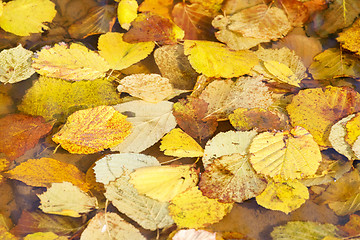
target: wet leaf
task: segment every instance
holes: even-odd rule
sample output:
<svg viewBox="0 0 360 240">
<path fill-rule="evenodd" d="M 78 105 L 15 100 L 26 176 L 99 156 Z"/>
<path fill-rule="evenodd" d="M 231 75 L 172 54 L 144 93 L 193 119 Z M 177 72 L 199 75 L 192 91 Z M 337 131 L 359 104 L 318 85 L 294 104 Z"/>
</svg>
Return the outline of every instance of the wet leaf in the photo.
<svg viewBox="0 0 360 240">
<path fill-rule="evenodd" d="M 351 214 L 350 216 L 350 220 L 343 226 L 339 226 L 339 228 L 347 233 L 351 236 L 355 236 L 360 234 L 360 216 L 355 214 Z"/>
<path fill-rule="evenodd" d="M 0 152 L 5 153 L 9 160 L 13 160 L 22 155 L 28 150 L 33 148 L 38 143 L 39 139 L 45 136 L 51 131 L 52 127 L 52 123 L 48 123 L 41 117 L 33 117 L 28 115 L 20 114 L 12 114 L 4 117 L 0 119 Z"/>
<path fill-rule="evenodd" d="M 6 172 L 8 178 L 19 180 L 31 186 L 42 187 L 50 187 L 52 182 L 53 183 L 69 182 L 85 191 L 88 191 L 89 187 L 85 182 L 85 174 L 82 172 L 75 166 L 71 164 L 62 162 L 51 158 L 43 158 L 39 159 L 30 159 L 22 163 L 11 170 Z"/>
<path fill-rule="evenodd" d="M 287 16 L 292 26 L 301 27 L 309 20 L 310 16 L 308 9 L 305 4 L 301 1 L 295 0 L 279 0 L 275 1 L 275 6 L 276 6 L 283 9 Z"/>
<path fill-rule="evenodd" d="M 20 36 L 28 36 L 32 33 L 40 33 L 49 28 L 43 22 L 51 22 L 57 13 L 55 9 L 55 4 L 48 0 L 13 0 L 15 1 L 8 2 L 3 8 L 2 14 L 0 16 L 0 27 L 6 31 Z"/>
<path fill-rule="evenodd" d="M 345 141 L 351 146 L 353 146 L 356 140 L 360 135 L 360 115 L 359 113 L 355 113 L 354 117 L 347 121 L 346 125 L 345 126 L 346 133 L 345 137 Z"/>
<path fill-rule="evenodd" d="M 221 220 L 225 215 L 231 211 L 233 203 L 220 203 L 215 199 L 211 199 L 207 197 L 202 195 L 201 191 L 197 187 L 193 187 L 182 193 L 176 196 L 170 203 L 169 209 L 170 213 L 178 227 L 179 228 L 201 228 L 217 222 Z"/>
<path fill-rule="evenodd" d="M 120 0 L 118 5 L 117 8 L 117 14 L 119 23 L 123 29 L 128 30 L 129 30 L 131 23 L 137 16 L 138 4 L 136 0 Z"/>
<path fill-rule="evenodd" d="M 146 12 L 148 11 L 159 15 L 165 17 L 169 19 L 171 19 L 171 10 L 173 3 L 173 1 L 171 0 L 144 0 L 141 4 L 139 8 L 139 11 L 142 12 Z"/>
<path fill-rule="evenodd" d="M 70 45 L 62 44 L 55 44 L 55 46 L 50 48 L 44 48 L 39 52 L 37 53 L 37 57 L 33 59 L 32 67 L 41 75 L 69 80 L 73 80 L 77 81 L 82 80 L 92 80 L 103 77 L 105 76 L 105 72 L 109 70 L 109 65 L 101 56 L 82 45 L 74 43 Z"/>
<path fill-rule="evenodd" d="M 31 58 L 34 53 L 24 48 L 23 48 L 20 43 L 17 47 L 6 50 L 0 51 L 0 82 L 7 83 L 14 83 L 19 82 L 28 78 L 34 74 L 35 70 L 31 66 Z"/>
<path fill-rule="evenodd" d="M 115 32 L 110 32 L 100 36 L 98 41 L 98 45 L 99 53 L 109 64 L 111 69 L 116 70 L 121 70 L 127 68 L 145 58 L 152 52 L 155 45 L 153 42 L 144 42 L 131 44 L 123 41 L 123 34 Z"/>
<path fill-rule="evenodd" d="M 172 239 L 175 240 L 195 240 L 193 239 L 200 240 L 216 240 L 216 233 L 209 232 L 204 230 L 187 229 L 183 229 L 181 230 L 180 230 L 174 235 Z"/>
<path fill-rule="evenodd" d="M 272 75 L 275 80 L 281 83 L 285 83 L 296 87 L 300 87 L 300 83 L 302 79 L 298 79 L 294 72 L 287 66 L 286 65 L 279 62 L 270 60 L 271 61 L 264 61 L 263 63 L 267 71 Z"/>
<path fill-rule="evenodd" d="M 132 124 L 126 120 L 126 117 L 118 112 L 112 107 L 108 106 L 101 106 L 84 110 L 79 110 L 68 117 L 67 121 L 60 131 L 55 134 L 52 139 L 55 143 L 59 143 L 65 149 L 71 153 L 86 154 L 94 153 L 115 146 L 123 141 L 131 132 Z"/>
<path fill-rule="evenodd" d="M 52 232 L 39 232 L 35 233 L 26 235 L 23 239 L 26 240 L 64 240 L 68 239 L 67 237 L 63 236 L 59 236 L 56 234 Z"/>
</svg>

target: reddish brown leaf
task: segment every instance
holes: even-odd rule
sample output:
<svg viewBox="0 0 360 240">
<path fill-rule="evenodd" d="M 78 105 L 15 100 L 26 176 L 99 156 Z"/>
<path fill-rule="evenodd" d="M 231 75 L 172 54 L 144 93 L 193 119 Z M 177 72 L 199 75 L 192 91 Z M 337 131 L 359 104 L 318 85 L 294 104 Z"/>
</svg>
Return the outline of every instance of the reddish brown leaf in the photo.
<svg viewBox="0 0 360 240">
<path fill-rule="evenodd" d="M 360 235 L 360 216 L 355 214 L 351 214 L 353 215 L 350 215 L 350 220 L 343 226 L 339 226 L 339 228 L 349 234 L 349 236 L 351 236 Z"/>
<path fill-rule="evenodd" d="M 178 39 L 183 39 L 183 31 L 170 20 L 167 18 L 154 14 L 150 12 L 145 12 L 137 15 L 139 16 L 132 22 L 131 27 L 128 32 L 123 35 L 123 39 L 125 42 L 132 43 L 151 41 L 155 41 L 161 44 L 172 44 L 176 43 Z"/>
<path fill-rule="evenodd" d="M 173 18 L 175 23 L 185 31 L 185 35 L 184 39 L 197 40 L 207 39 L 214 35 L 214 30 L 211 24 L 212 18 L 213 18 L 210 12 L 201 5 L 196 3 L 191 5 L 180 2 L 174 6 L 172 13 Z"/>
<path fill-rule="evenodd" d="M 208 104 L 202 99 L 194 98 L 189 97 L 187 100 L 183 99 L 179 100 L 179 102 L 175 103 L 173 107 L 174 109 L 173 115 L 174 115 L 179 126 L 187 133 L 194 138 L 198 138 L 201 140 L 207 139 L 214 133 L 216 129 L 218 124 L 215 117 L 210 117 L 203 119 L 206 115 L 207 109 Z"/>
<path fill-rule="evenodd" d="M 308 9 L 303 2 L 296 0 L 278 0 L 275 3 L 279 8 L 283 8 L 287 15 L 289 20 L 292 25 L 298 27 L 302 27 L 304 23 L 308 21 L 310 16 L 309 13 Z"/>
<path fill-rule="evenodd" d="M 38 143 L 39 139 L 49 133 L 52 128 L 52 124 L 46 123 L 43 117 L 35 117 L 27 115 L 21 114 L 12 114 L 0 119 L 0 151 L 6 154 L 9 160 L 13 160 L 22 155 L 28 150 L 34 147 Z"/>
</svg>

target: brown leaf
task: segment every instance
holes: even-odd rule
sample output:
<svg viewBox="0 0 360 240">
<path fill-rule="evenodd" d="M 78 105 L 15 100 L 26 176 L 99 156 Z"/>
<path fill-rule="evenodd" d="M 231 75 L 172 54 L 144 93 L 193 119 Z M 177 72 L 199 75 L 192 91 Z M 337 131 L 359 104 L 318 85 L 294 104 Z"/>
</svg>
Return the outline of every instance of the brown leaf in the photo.
<svg viewBox="0 0 360 240">
<path fill-rule="evenodd" d="M 194 138 L 198 138 L 201 140 L 207 139 L 214 133 L 216 129 L 218 124 L 215 117 L 210 117 L 203 119 L 206 115 L 207 109 L 208 104 L 204 100 L 190 97 L 186 100 L 184 99 L 180 99 L 179 102 L 175 103 L 173 107 L 174 107 L 173 115 L 174 115 L 179 126 L 187 133 Z"/>
<path fill-rule="evenodd" d="M 355 214 L 351 214 L 353 215 L 350 215 L 350 220 L 343 226 L 339 226 L 339 228 L 347 233 L 351 236 L 360 235 L 360 216 Z"/>
<path fill-rule="evenodd" d="M 296 0 L 279 0 L 275 1 L 275 6 L 277 6 L 285 11 L 292 26 L 300 27 L 304 25 L 309 19 L 310 15 L 308 9 L 303 2 Z"/>
<path fill-rule="evenodd" d="M 28 115 L 20 114 L 12 114 L 0 119 L 0 151 L 6 154 L 9 160 L 13 160 L 22 155 L 28 150 L 34 147 L 40 139 L 48 133 L 49 133 L 52 128 L 52 124 L 46 123 L 43 117 L 33 117 Z"/>
</svg>

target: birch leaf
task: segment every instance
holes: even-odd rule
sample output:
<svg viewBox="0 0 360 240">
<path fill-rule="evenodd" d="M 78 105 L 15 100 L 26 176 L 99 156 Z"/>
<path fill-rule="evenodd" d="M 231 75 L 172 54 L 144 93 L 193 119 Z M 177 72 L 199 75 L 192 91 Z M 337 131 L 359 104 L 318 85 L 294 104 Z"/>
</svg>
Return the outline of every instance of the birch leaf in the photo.
<svg viewBox="0 0 360 240">
<path fill-rule="evenodd" d="M 264 61 L 264 65 L 266 69 L 271 74 L 273 75 L 274 79 L 280 82 L 288 84 L 296 87 L 300 87 L 299 83 L 301 82 L 301 79 L 298 79 L 294 72 L 288 67 L 286 65 L 276 61 Z"/>
<path fill-rule="evenodd" d="M 129 30 L 131 23 L 137 16 L 138 4 L 136 0 L 120 0 L 120 1 L 117 8 L 117 14 L 119 23 L 123 29 L 128 30 Z"/>
</svg>

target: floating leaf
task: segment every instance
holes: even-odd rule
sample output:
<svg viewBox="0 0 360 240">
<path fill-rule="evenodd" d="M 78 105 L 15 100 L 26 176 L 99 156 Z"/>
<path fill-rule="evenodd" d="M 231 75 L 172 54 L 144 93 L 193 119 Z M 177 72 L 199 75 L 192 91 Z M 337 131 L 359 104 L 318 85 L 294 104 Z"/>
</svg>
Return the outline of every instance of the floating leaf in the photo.
<svg viewBox="0 0 360 240">
<path fill-rule="evenodd" d="M 356 53 L 356 54 L 360 54 L 359 42 L 358 40 L 360 36 L 360 20 L 358 19 L 352 24 L 350 28 L 347 29 L 340 33 L 339 32 L 339 37 L 336 38 L 341 44 L 342 47 L 346 49 Z"/>
<path fill-rule="evenodd" d="M 24 48 L 23 48 L 20 43 L 17 47 L 6 50 L 0 51 L 0 82 L 7 83 L 14 83 L 19 82 L 28 78 L 34 74 L 35 70 L 31 66 L 31 58 L 34 53 Z"/>
<path fill-rule="evenodd" d="M 132 22 L 131 27 L 129 31 L 123 35 L 123 40 L 130 43 L 154 41 L 158 42 L 162 44 L 174 44 L 179 40 L 183 39 L 184 35 L 183 30 L 173 23 L 170 19 L 148 12 L 144 13 L 138 14 L 137 18 Z"/>
<path fill-rule="evenodd" d="M 71 153 L 76 153 L 80 154 L 83 153 L 88 154 L 98 152 L 111 147 L 115 146 L 120 143 L 130 134 L 132 125 L 127 121 L 125 116 L 116 111 L 113 107 L 107 106 L 101 106 L 93 108 L 78 111 L 69 116 L 65 125 L 51 139 L 56 143 L 60 143 L 62 147 Z"/>
<path fill-rule="evenodd" d="M 89 187 L 85 182 L 85 174 L 79 170 L 76 166 L 66 163 L 50 158 L 42 158 L 40 159 L 30 159 L 22 163 L 13 169 L 6 172 L 8 178 L 19 180 L 31 186 L 42 187 L 50 187 L 52 182 L 53 183 L 69 182 L 85 191 L 88 191 Z"/>
<path fill-rule="evenodd" d="M 95 197 L 91 197 L 77 187 L 68 182 L 64 182 L 60 183 L 53 183 L 51 187 L 45 192 L 37 195 L 40 200 L 40 204 L 39 208 L 46 213 L 55 214 L 74 217 L 81 217 L 80 213 L 85 213 L 90 212 L 93 208 L 97 208 L 97 200 Z"/>
<path fill-rule="evenodd" d="M 52 232 L 39 232 L 35 233 L 29 234 L 22 239 L 27 240 L 67 240 L 68 238 L 64 236 L 59 236 L 56 234 Z"/>
<path fill-rule="evenodd" d="M 222 132 L 218 134 L 206 143 L 204 154 L 202 159 L 205 169 L 210 164 L 216 159 L 222 156 L 227 155 L 231 155 L 235 153 L 238 153 L 245 156 L 248 152 L 248 148 L 250 144 L 253 139 L 258 133 L 254 130 L 252 131 L 243 132 L 239 131 L 232 131 Z"/>
<path fill-rule="evenodd" d="M 315 174 L 322 159 L 319 147 L 307 130 L 301 127 L 295 127 L 289 131 L 279 132 L 266 132 L 258 134 L 253 140 L 250 146 L 249 151 L 251 155 L 250 157 L 250 161 L 256 172 L 271 177 L 280 176 L 284 179 L 300 179 Z"/>
<path fill-rule="evenodd" d="M 119 23 L 123 29 L 128 30 L 129 30 L 131 23 L 137 16 L 138 4 L 136 0 L 120 0 L 120 1 L 117 8 L 117 14 Z"/>
<path fill-rule="evenodd" d="M 360 135 L 360 115 L 359 113 L 355 113 L 354 117 L 348 120 L 345 126 L 346 131 L 345 140 L 351 147 Z"/>
<path fill-rule="evenodd" d="M 256 196 L 262 192 L 265 188 L 266 184 L 256 173 L 248 161 L 248 156 L 237 153 L 230 155 L 226 155 L 214 160 L 211 164 L 206 167 L 204 172 L 201 177 L 201 180 L 199 184 L 200 189 L 204 195 L 210 198 L 215 198 L 222 202 L 239 202 L 239 203 Z"/>
<path fill-rule="evenodd" d="M 280 182 L 270 181 L 266 188 L 261 194 L 256 197 L 256 200 L 259 205 L 272 210 L 278 210 L 283 212 L 287 214 L 299 208 L 309 197 L 309 193 L 307 187 L 305 186 L 297 180 L 292 180 L 288 181 L 278 181 Z"/>
<path fill-rule="evenodd" d="M 352 147 L 352 151 L 353 151 L 357 159 L 360 159 L 360 137 L 358 137 L 354 143 Z"/>
<path fill-rule="evenodd" d="M 152 52 L 155 45 L 154 42 L 129 43 L 123 41 L 123 34 L 115 32 L 110 32 L 100 36 L 98 41 L 98 45 L 99 53 L 109 64 L 111 69 L 117 70 L 121 70 L 127 68 L 145 58 Z"/>
<path fill-rule="evenodd" d="M 48 0 L 15 0 L 7 3 L 4 7 L 1 15 L 0 16 L 0 27 L 6 31 L 20 36 L 28 36 L 32 33 L 40 33 L 49 28 L 42 22 L 51 22 L 57 13 L 55 9 L 55 4 Z"/>
<path fill-rule="evenodd" d="M 294 72 L 287 66 L 286 65 L 276 61 L 264 61 L 263 63 L 266 69 L 273 77 L 273 78 L 281 83 L 285 83 L 293 86 L 300 87 L 299 83 L 300 83 L 302 79 L 298 79 Z"/>
<path fill-rule="evenodd" d="M 110 80 L 105 78 L 89 81 L 70 82 L 65 80 L 40 76 L 40 77 L 26 93 L 21 103 L 18 107 L 19 110 L 27 114 L 43 116 L 46 120 L 56 119 L 61 122 L 65 122 L 66 118 L 73 113 L 78 110 L 90 108 L 102 105 L 111 105 L 120 103 L 121 101 L 118 93 Z"/>
<path fill-rule="evenodd" d="M 160 149 L 162 152 L 163 150 L 165 155 L 180 157 L 202 157 L 203 155 L 204 150 L 202 148 L 194 139 L 184 132 L 179 128 L 175 128 L 168 133 L 163 137 L 161 141 Z"/>
<path fill-rule="evenodd" d="M 283 9 L 287 16 L 289 21 L 292 26 L 301 27 L 309 20 L 310 16 L 309 11 L 305 4 L 301 1 L 295 0 L 278 0 L 276 1 L 275 2 L 275 6 L 276 6 Z"/>
<path fill-rule="evenodd" d="M 173 3 L 173 1 L 171 0 L 144 0 L 141 4 L 139 8 L 139 11 L 142 12 L 146 12 L 148 11 L 159 15 L 167 18 L 171 19 L 171 14 L 170 14 Z"/>
<path fill-rule="evenodd" d="M 178 227 L 179 228 L 202 228 L 216 222 L 220 221 L 225 215 L 231 211 L 233 203 L 220 203 L 215 199 L 211 199 L 207 197 L 202 195 L 201 191 L 197 187 L 193 187 L 182 193 L 173 198 L 169 207 L 169 211 Z"/>
<path fill-rule="evenodd" d="M 315 141 L 321 146 L 326 147 L 330 147 L 331 145 L 328 139 L 329 133 L 330 135 L 331 126 L 344 117 L 360 110 L 360 97 L 359 93 L 352 89 L 347 87 L 335 87 L 329 86 L 323 89 L 319 88 L 301 90 L 297 95 L 293 97 L 292 102 L 287 106 L 287 110 L 290 117 L 291 123 L 294 126 L 301 126 L 308 130 L 314 138 Z"/>
<path fill-rule="evenodd" d="M 40 74 L 49 77 L 61 78 L 68 80 L 92 80 L 103 77 L 105 76 L 105 72 L 109 70 L 109 65 L 101 56 L 94 52 L 79 44 L 73 43 L 69 46 L 62 44 L 55 44 L 55 46 L 51 48 L 44 48 L 39 52 L 37 53 L 37 57 L 33 59 L 32 67 Z"/>
<path fill-rule="evenodd" d="M 120 84 L 117 88 L 119 92 L 125 92 L 135 97 L 141 98 L 143 100 L 147 102 L 156 103 L 160 102 L 174 94 L 174 89 L 167 78 L 162 77 L 157 74 L 132 74 L 134 75 L 127 76 L 120 80 Z"/>
<path fill-rule="evenodd" d="M 350 216 L 350 220 L 343 226 L 339 226 L 339 228 L 347 233 L 351 236 L 355 236 L 360 234 L 360 216 L 356 214 L 351 214 Z"/>
<path fill-rule="evenodd" d="M 142 101 L 132 101 L 130 102 L 124 103 L 114 106 L 117 111 L 127 115 L 128 116 L 127 120 L 132 123 L 133 128 L 131 134 L 120 144 L 111 148 L 112 151 L 129 152 L 141 152 L 154 144 L 158 141 L 168 132 L 176 126 L 175 118 L 172 114 L 172 109 L 173 103 L 168 101 L 163 101 L 155 104 Z"/>
<path fill-rule="evenodd" d="M 360 78 L 360 63 L 357 57 L 345 52 L 343 52 L 338 49 L 334 48 L 330 48 L 315 56 L 313 63 L 309 66 L 309 71 L 312 75 L 314 79 L 329 79 L 343 77 L 347 77 Z"/>
<path fill-rule="evenodd" d="M 115 239 L 125 239 L 142 240 L 147 239 L 141 234 L 139 230 L 132 225 L 128 223 L 118 215 L 116 213 L 108 212 L 98 212 L 90 221 L 87 227 L 81 235 L 80 240 L 85 240 L 90 239 L 94 240 Z"/>
<path fill-rule="evenodd" d="M 258 63 L 258 59 L 252 52 L 245 50 L 234 51 L 228 48 L 224 45 L 220 43 L 208 41 L 192 40 L 185 40 L 184 47 L 185 48 L 184 52 L 188 57 L 191 65 L 196 71 L 205 75 L 208 77 L 219 77 L 228 78 L 237 77 L 249 73 L 253 66 L 254 66 Z"/>
<path fill-rule="evenodd" d="M 216 233 L 209 232 L 204 230 L 186 229 L 181 229 L 183 230 L 179 230 L 172 238 L 172 240 L 195 240 L 193 239 L 200 240 L 216 240 Z"/>
</svg>

